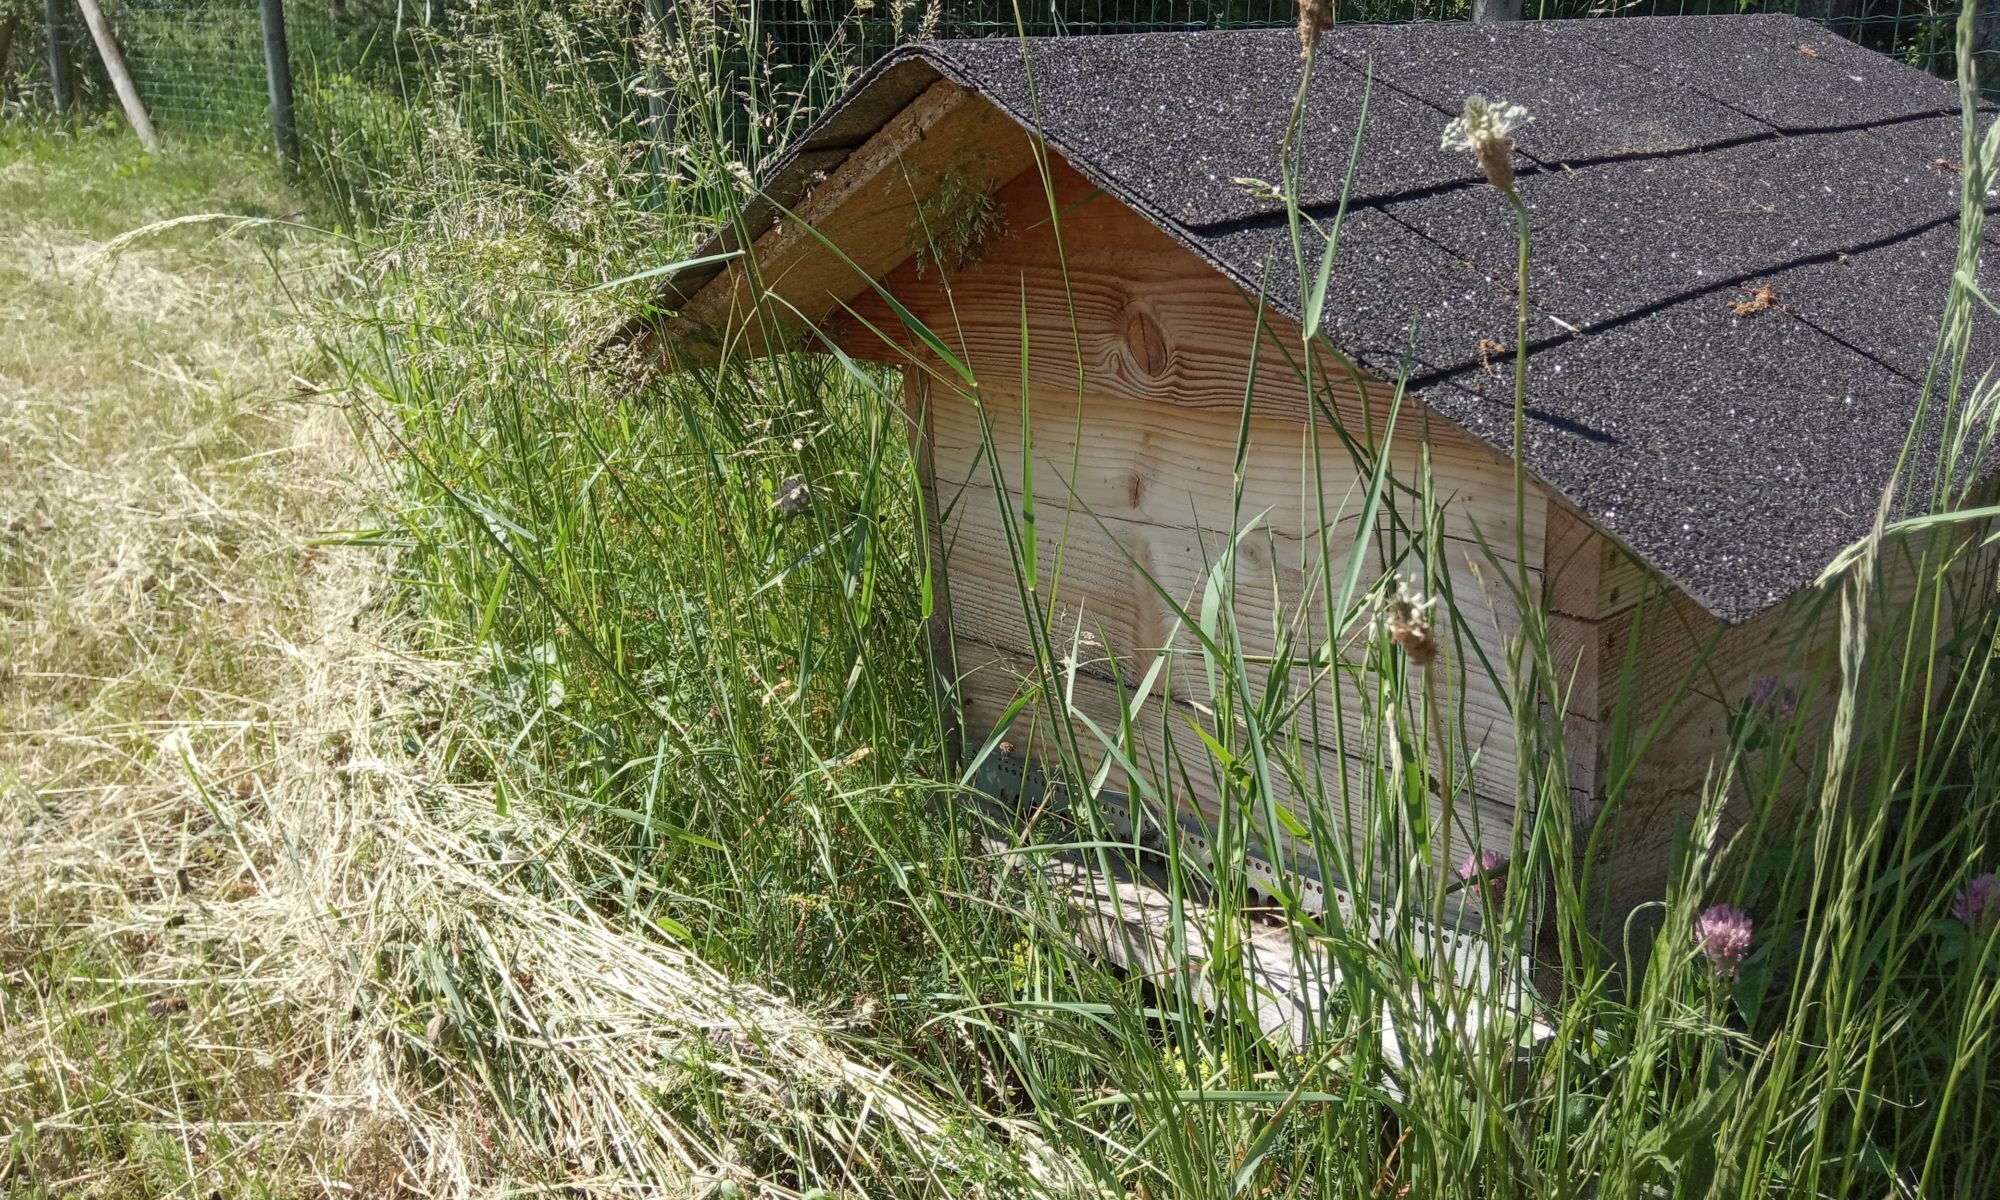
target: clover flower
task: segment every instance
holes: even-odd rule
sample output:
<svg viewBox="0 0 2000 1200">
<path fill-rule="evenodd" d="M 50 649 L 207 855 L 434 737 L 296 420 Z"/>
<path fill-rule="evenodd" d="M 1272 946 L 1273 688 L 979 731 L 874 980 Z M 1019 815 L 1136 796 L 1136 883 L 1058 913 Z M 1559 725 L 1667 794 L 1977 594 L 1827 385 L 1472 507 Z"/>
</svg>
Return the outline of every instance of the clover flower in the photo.
<svg viewBox="0 0 2000 1200">
<path fill-rule="evenodd" d="M 1389 637 L 1418 667 L 1427 665 L 1435 658 L 1438 646 L 1427 616 L 1437 603 L 1437 597 L 1427 597 L 1407 578 L 1397 575 L 1390 578 L 1376 603 L 1378 625 Z"/>
<path fill-rule="evenodd" d="M 1506 857 L 1493 849 L 1470 853 L 1457 867 L 1458 879 L 1465 881 L 1476 902 L 1483 888 L 1488 894 L 1496 907 L 1503 902 L 1506 890 L 1507 880 L 1501 869 L 1507 865 Z"/>
<path fill-rule="evenodd" d="M 1694 933 L 1698 948 L 1709 960 L 1717 976 L 1726 979 L 1735 979 L 1752 944 L 1754 923 L 1744 910 L 1728 904 L 1718 904 L 1704 911 L 1696 920 Z"/>
<path fill-rule="evenodd" d="M 1781 685 L 1777 677 L 1772 675 L 1764 675 L 1753 682 L 1748 694 L 1751 710 L 1761 718 L 1782 722 L 1790 719 L 1796 713 L 1798 696 L 1795 688 Z"/>
<path fill-rule="evenodd" d="M 811 490 L 803 474 L 790 476 L 780 483 L 773 506 L 778 512 L 788 515 L 795 514 L 807 508 L 811 501 Z"/>
<path fill-rule="evenodd" d="M 1980 928 L 2000 923 L 2000 878 L 1990 871 L 1973 878 L 1959 893 L 1951 905 L 1950 914 L 1969 927 Z"/>
<path fill-rule="evenodd" d="M 1511 195 L 1514 191 L 1515 173 L 1512 161 L 1514 142 L 1511 132 L 1534 119 L 1521 105 L 1490 101 L 1475 93 L 1467 98 L 1463 114 L 1446 125 L 1440 149 L 1469 151 L 1475 155 L 1488 181 L 1498 189 Z"/>
</svg>

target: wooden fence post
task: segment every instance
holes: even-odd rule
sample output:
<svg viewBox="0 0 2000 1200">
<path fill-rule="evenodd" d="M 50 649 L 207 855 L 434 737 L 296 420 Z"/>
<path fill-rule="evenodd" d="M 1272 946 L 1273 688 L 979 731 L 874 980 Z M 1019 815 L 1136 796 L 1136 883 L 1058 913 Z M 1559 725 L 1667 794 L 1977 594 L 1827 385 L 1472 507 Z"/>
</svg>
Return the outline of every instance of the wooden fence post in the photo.
<svg viewBox="0 0 2000 1200">
<path fill-rule="evenodd" d="M 157 133 L 139 97 L 125 60 L 102 9 L 96 0 L 77 0 L 105 67 L 127 117 L 139 141 L 148 153 L 159 154 L 161 147 Z"/>
<path fill-rule="evenodd" d="M 288 169 L 296 164 L 297 148 L 293 85 L 282 0 L 260 0 L 260 5 L 272 127 L 275 146 L 282 162 Z"/>
<path fill-rule="evenodd" d="M 63 6 L 61 0 L 44 0 L 44 12 L 47 36 L 47 48 L 53 98 L 57 111 L 62 114 L 70 114 L 75 104 L 75 84 L 63 31 Z"/>
<path fill-rule="evenodd" d="M 1487 23 L 1509 21 L 1518 21 L 1522 19 L 1522 0 L 1473 0 L 1472 18 L 1475 23 Z"/>
</svg>

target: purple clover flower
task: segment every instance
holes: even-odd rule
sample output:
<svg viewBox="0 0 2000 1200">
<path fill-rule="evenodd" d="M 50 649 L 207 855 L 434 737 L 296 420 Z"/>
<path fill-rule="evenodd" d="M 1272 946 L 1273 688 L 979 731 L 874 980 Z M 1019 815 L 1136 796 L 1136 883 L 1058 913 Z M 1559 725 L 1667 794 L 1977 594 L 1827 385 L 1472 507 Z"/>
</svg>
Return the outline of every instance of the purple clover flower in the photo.
<svg viewBox="0 0 2000 1200">
<path fill-rule="evenodd" d="M 1709 960 L 1717 976 L 1726 979 L 1735 979 L 1752 944 L 1754 923 L 1744 910 L 1729 904 L 1718 904 L 1704 911 L 1695 922 L 1694 935 L 1697 946 Z"/>
<path fill-rule="evenodd" d="M 779 513 L 789 515 L 803 511 L 811 503 L 812 493 L 804 474 L 797 474 L 786 478 L 780 483 L 774 505 Z"/>
<path fill-rule="evenodd" d="M 1950 914 L 1970 928 L 1983 928 L 2000 922 L 2000 878 L 1990 871 L 1972 878 L 1958 894 L 1950 908 Z"/>
<path fill-rule="evenodd" d="M 1495 906 L 1502 904 L 1506 889 L 1506 876 L 1501 873 L 1507 862 L 1506 857 L 1493 849 L 1470 853 L 1457 867 L 1457 877 L 1466 883 L 1474 904 L 1479 900 L 1482 875 L 1484 888 L 1490 891 L 1492 901 Z"/>
<path fill-rule="evenodd" d="M 1774 675 L 1764 675 L 1752 682 L 1748 695 L 1751 711 L 1760 718 L 1780 722 L 1789 720 L 1796 712 L 1798 698 L 1796 689 L 1785 685 Z"/>
</svg>

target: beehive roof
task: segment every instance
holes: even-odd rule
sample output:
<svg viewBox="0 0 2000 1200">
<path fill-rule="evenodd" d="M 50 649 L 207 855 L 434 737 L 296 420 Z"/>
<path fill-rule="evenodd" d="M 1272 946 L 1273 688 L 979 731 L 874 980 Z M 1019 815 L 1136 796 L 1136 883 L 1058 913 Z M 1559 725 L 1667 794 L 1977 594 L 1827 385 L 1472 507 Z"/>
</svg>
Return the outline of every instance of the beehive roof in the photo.
<svg viewBox="0 0 2000 1200">
<path fill-rule="evenodd" d="M 1440 133 L 1472 92 L 1522 104 L 1535 120 L 1518 134 L 1519 192 L 1532 214 L 1527 463 L 1536 476 L 1722 619 L 1745 620 L 1805 586 L 1837 550 L 1865 534 L 1914 420 L 1956 254 L 1960 143 L 1956 87 L 1790 16 L 1758 16 L 1340 28 L 1326 35 L 1305 106 L 1300 198 L 1310 216 L 1326 222 L 1347 196 L 1321 333 L 1384 379 L 1404 374 L 1425 402 L 1503 451 L 1511 451 L 1512 367 L 1490 349 L 1514 343 L 1516 246 L 1512 214 L 1465 153 L 1439 150 Z M 1084 175 L 1281 313 L 1300 319 L 1300 285 L 1285 211 L 1238 181 L 1279 177 L 1277 157 L 1304 69 L 1289 29 L 948 42 L 906 47 L 879 63 L 773 169 L 764 194 L 744 214 L 752 235 L 940 76 L 979 94 L 1044 139 Z M 694 295 L 720 268 L 708 266 L 669 279 L 666 306 Z M 1981 341 L 1970 377 L 1994 364 L 1994 343 Z"/>
</svg>

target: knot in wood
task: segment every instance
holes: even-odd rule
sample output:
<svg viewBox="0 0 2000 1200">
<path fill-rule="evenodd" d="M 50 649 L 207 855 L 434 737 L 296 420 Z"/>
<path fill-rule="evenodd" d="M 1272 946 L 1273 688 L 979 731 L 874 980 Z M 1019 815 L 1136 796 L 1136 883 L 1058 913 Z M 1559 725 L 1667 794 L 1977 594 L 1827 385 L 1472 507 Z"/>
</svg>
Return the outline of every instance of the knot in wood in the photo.
<svg viewBox="0 0 2000 1200">
<path fill-rule="evenodd" d="M 1170 356 L 1165 334 L 1157 321 L 1142 308 L 1134 306 L 1127 309 L 1123 318 L 1123 331 L 1126 348 L 1133 367 L 1147 378 L 1156 378 L 1165 372 Z"/>
</svg>

